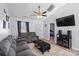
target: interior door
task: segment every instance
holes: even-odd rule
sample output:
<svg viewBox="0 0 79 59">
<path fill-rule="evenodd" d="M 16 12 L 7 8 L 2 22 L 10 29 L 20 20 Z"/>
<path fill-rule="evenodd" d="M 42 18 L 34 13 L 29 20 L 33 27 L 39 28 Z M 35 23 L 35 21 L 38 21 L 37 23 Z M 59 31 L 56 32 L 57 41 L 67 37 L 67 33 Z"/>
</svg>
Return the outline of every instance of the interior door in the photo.
<svg viewBox="0 0 79 59">
<path fill-rule="evenodd" d="M 55 24 L 54 23 L 50 23 L 50 39 L 54 41 L 55 35 Z"/>
</svg>

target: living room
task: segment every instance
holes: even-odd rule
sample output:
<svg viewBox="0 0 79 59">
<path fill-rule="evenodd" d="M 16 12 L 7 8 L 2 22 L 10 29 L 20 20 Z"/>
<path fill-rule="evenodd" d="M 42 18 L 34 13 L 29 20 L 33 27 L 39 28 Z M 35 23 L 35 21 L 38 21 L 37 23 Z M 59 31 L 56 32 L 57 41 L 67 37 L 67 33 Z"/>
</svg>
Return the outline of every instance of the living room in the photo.
<svg viewBox="0 0 79 59">
<path fill-rule="evenodd" d="M 35 56 L 35 55 L 38 56 L 57 56 L 61 55 L 59 56 L 66 55 L 71 56 L 71 55 L 75 56 L 73 55 L 79 55 L 78 52 L 79 54 L 79 39 L 78 41 L 79 36 L 78 38 L 79 33 L 78 28 L 79 30 L 79 26 L 78 22 L 79 23 L 78 19 L 79 19 L 78 15 L 79 15 L 78 11 L 79 9 L 78 3 L 36 3 L 38 4 L 32 3 L 10 3 L 12 4 L 6 3 L 0 3 L 0 16 L 1 14 L 0 21 L 0 42 L 4 40 L 8 35 L 12 35 L 13 37 L 13 39 L 21 39 L 23 42 L 23 40 L 25 41 L 32 42 L 26 39 L 28 38 L 24 37 L 26 38 L 22 37 L 27 35 L 28 37 L 29 35 L 29 38 L 33 39 L 34 43 L 33 42 L 31 43 L 27 43 L 27 45 L 28 45 L 30 49 L 28 50 L 31 50 L 29 52 L 27 52 L 26 51 L 24 47 L 24 51 L 25 50 L 22 55 L 22 51 L 20 55 L 20 53 L 17 53 L 18 56 L 22 56 L 25 55 L 26 54 L 26 56 L 32 55 Z M 67 31 L 69 31 L 70 29 L 71 33 L 71 47 L 69 48 L 63 47 L 59 45 L 57 45 L 57 38 L 59 34 L 58 35 L 59 31 L 60 30 L 61 30 L 63 34 L 67 35 Z M 64 26 L 58 27 L 57 24 L 57 20 L 55 20 L 63 17 L 70 16 L 70 15 L 74 15 L 74 19 L 75 25 L 73 26 Z M 39 42 L 43 41 L 44 44 L 44 41 L 46 46 L 47 44 L 49 48 L 47 49 L 51 49 L 43 53 L 41 53 L 41 51 L 34 46 L 37 45 Z M 54 44 L 52 44 L 53 41 L 51 40 L 50 39 L 50 23 L 53 23 L 55 28 L 54 34 Z M 43 15 L 42 19 L 34 15 L 33 14 L 37 13 L 38 9 L 39 11 L 41 8 L 44 12 L 45 10 L 44 17 Z M 38 42 L 38 43 L 34 41 L 37 40 L 42 40 Z M 30 35 L 33 35 L 31 34 L 35 35 L 35 37 L 31 37 Z M 1 46 L 4 43 L 0 43 L 0 48 Z M 22 36 L 19 34 L 24 33 Z M 30 34 L 25 34 L 28 33 L 31 32 Z M 61 52 L 60 50 L 62 50 L 62 54 Z M 26 53 L 24 55 L 24 52 L 26 52 Z M 31 51 L 32 49 L 32 53 L 30 52 Z M 36 14 L 38 15 L 40 13 Z M 5 50 L 3 50 L 4 52 L 5 52 Z M 18 22 L 19 20 L 19 24 Z M 18 48 L 17 50 L 19 50 Z M 6 54 L 8 52 L 5 53 Z M 3 53 L 2 55 L 4 55 Z M 9 55 L 11 55 L 10 53 Z M 20 35 L 20 38 L 19 36 Z"/>
</svg>

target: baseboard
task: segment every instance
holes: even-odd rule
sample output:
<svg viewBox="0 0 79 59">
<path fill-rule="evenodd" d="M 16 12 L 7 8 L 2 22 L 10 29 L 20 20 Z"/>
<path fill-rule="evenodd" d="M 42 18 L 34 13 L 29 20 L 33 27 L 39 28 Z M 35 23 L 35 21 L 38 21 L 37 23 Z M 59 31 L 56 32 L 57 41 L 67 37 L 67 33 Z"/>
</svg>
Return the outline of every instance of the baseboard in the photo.
<svg viewBox="0 0 79 59">
<path fill-rule="evenodd" d="M 75 48 L 71 48 L 74 50 L 75 50 L 79 51 L 79 49 Z"/>
</svg>

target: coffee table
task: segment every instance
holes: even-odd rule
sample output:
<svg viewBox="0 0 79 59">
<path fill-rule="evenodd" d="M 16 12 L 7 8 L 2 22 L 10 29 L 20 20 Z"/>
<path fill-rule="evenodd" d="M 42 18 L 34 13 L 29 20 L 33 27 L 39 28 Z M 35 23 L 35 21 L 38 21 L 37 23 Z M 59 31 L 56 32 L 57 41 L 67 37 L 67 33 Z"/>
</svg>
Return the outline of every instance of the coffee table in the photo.
<svg viewBox="0 0 79 59">
<path fill-rule="evenodd" d="M 40 50 L 42 53 L 43 55 L 45 51 L 48 51 L 49 53 L 50 48 L 50 44 L 47 43 L 41 40 L 35 40 L 34 43 L 36 48 Z"/>
</svg>

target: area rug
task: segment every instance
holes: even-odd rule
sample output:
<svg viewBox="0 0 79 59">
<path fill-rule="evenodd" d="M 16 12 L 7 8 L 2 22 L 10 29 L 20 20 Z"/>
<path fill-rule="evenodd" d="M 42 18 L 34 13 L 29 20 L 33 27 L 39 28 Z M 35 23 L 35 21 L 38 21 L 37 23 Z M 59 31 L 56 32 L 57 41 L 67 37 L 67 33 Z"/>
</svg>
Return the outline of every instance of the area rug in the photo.
<svg viewBox="0 0 79 59">
<path fill-rule="evenodd" d="M 59 46 L 55 44 L 50 43 L 51 47 L 50 51 L 48 52 L 49 51 L 44 52 L 44 54 L 42 54 L 42 52 L 35 47 L 34 44 L 35 43 L 29 43 L 28 45 L 32 51 L 36 56 L 77 56 L 79 55 L 75 53 L 70 50 Z M 47 42 L 49 43 L 48 40 Z"/>
</svg>

